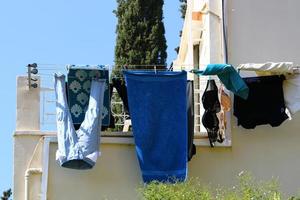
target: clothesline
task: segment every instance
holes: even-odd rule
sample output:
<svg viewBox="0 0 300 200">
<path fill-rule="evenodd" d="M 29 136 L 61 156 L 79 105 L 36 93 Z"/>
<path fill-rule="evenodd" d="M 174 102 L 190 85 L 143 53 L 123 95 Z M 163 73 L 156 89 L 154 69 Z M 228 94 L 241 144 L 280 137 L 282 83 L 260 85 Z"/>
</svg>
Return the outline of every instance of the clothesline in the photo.
<svg viewBox="0 0 300 200">
<path fill-rule="evenodd" d="M 198 65 L 190 64 L 173 64 L 169 66 L 167 65 L 157 64 L 145 65 L 147 64 L 140 65 L 142 64 L 133 64 L 115 65 L 103 65 L 104 68 L 111 67 L 119 67 L 123 68 L 130 67 L 167 67 L 165 68 L 174 67 L 194 67 L 205 66 L 209 64 L 209 63 L 207 64 L 196 64 Z M 41 70 L 50 70 L 54 69 L 65 68 L 68 66 L 70 66 L 70 64 L 45 64 L 37 63 L 37 64 Z M 76 65 L 79 66 L 100 66 L 98 65 Z M 53 67 L 48 67 L 51 66 Z M 57 67 L 54 67 L 55 66 Z"/>
<path fill-rule="evenodd" d="M 198 65 L 192 64 L 173 64 L 169 66 L 167 65 L 157 65 L 153 64 L 149 65 L 128 64 L 120 65 L 100 65 L 103 66 L 104 68 L 111 67 L 119 67 L 123 68 L 130 67 L 167 67 L 165 68 L 174 67 L 191 67 L 196 68 L 202 66 L 206 66 L 212 63 L 203 64 L 205 63 L 201 64 L 196 64 Z M 70 66 L 70 64 L 45 64 L 37 63 L 39 69 L 42 70 L 49 70 L 58 69 L 63 67 L 65 68 L 68 66 Z M 100 66 L 98 65 L 76 65 L 79 66 L 92 66 L 90 67 L 96 66 Z M 294 68 L 300 68 L 300 64 L 296 64 L 295 63 Z M 46 67 L 48 66 L 57 66 L 55 67 Z"/>
<path fill-rule="evenodd" d="M 184 67 L 188 66 L 192 67 L 192 70 L 189 70 L 189 72 L 193 72 L 193 70 L 197 70 L 200 72 L 202 72 L 198 70 L 201 66 L 206 66 L 209 64 L 203 64 L 193 65 L 183 64 L 179 65 L 175 64 L 168 67 L 165 65 L 113 65 L 82 65 L 82 67 L 86 66 L 87 67 L 92 66 L 90 67 L 96 66 L 100 68 L 103 66 L 103 69 L 112 69 L 112 67 L 121 66 L 121 68 L 116 70 L 116 69 L 113 71 L 119 71 L 130 70 L 128 67 L 133 67 L 135 68 L 131 70 L 138 70 L 150 71 L 151 70 L 155 72 L 160 71 L 169 71 L 173 68 L 177 66 L 181 67 L 181 71 L 187 69 Z M 57 70 L 61 69 L 57 66 L 65 66 L 65 70 L 68 70 L 68 66 L 72 66 L 71 65 L 51 64 L 40 64 L 35 63 L 31 64 L 28 64 L 28 84 L 30 88 L 32 86 L 31 81 L 35 82 L 35 76 L 33 75 L 38 75 L 38 70 L 41 71 L 50 71 Z M 300 65 L 294 65 L 290 62 L 289 64 L 292 65 L 292 69 L 293 69 L 291 73 L 300 74 Z M 53 76 L 53 74 L 41 73 L 39 73 L 40 76 Z M 116 78 L 123 79 L 123 76 L 117 77 L 120 75 L 112 75 L 112 78 Z M 41 68 L 37 66 L 39 66 L 55 66 L 57 67 L 49 67 Z M 137 69 L 136 67 L 150 67 L 148 68 L 141 68 Z M 161 67 L 166 67 L 162 70 Z M 238 67 L 237 66 L 238 70 L 242 70 Z M 33 84 L 36 85 L 36 83 Z M 149 68 L 152 67 L 154 68 Z"/>
</svg>

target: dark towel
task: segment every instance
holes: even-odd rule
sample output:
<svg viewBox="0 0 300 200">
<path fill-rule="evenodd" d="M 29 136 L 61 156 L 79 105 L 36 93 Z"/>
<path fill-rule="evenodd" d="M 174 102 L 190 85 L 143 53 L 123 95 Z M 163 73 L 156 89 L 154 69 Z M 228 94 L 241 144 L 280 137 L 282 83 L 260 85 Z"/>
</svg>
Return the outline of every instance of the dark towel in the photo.
<svg viewBox="0 0 300 200">
<path fill-rule="evenodd" d="M 124 73 L 127 86 L 128 99 L 137 154 L 144 182 L 157 181 L 167 182 L 184 181 L 187 175 L 187 100 L 186 96 L 187 76 L 186 72 L 167 72 L 125 71 Z"/>
<path fill-rule="evenodd" d="M 247 129 L 254 129 L 258 125 L 269 124 L 273 127 L 279 126 L 289 117 L 285 112 L 286 106 L 285 106 L 282 83 L 285 78 L 284 76 L 265 76 L 263 77 L 249 77 L 244 79 L 249 88 L 249 96 L 247 100 L 245 100 L 236 95 L 235 94 L 234 101 L 234 114 L 238 120 L 238 124 Z"/>
<path fill-rule="evenodd" d="M 196 147 L 193 143 L 194 135 L 194 92 L 193 81 L 188 81 L 187 84 L 187 111 L 188 129 L 188 160 L 189 162 L 196 153 Z"/>
<path fill-rule="evenodd" d="M 123 103 L 124 107 L 125 114 L 129 115 L 128 99 L 127 94 L 126 86 L 123 80 L 116 78 L 112 78 L 112 83 L 113 87 L 115 87 Z"/>
<path fill-rule="evenodd" d="M 115 128 L 115 119 L 112 113 L 111 109 L 109 110 L 110 116 L 110 124 L 107 126 L 103 125 L 101 129 L 101 131 L 104 131 L 108 129 L 109 128 Z M 110 96 L 109 94 L 110 99 L 110 103 L 111 103 L 113 92 L 113 86 L 110 82 L 109 87 L 109 92 Z"/>
</svg>

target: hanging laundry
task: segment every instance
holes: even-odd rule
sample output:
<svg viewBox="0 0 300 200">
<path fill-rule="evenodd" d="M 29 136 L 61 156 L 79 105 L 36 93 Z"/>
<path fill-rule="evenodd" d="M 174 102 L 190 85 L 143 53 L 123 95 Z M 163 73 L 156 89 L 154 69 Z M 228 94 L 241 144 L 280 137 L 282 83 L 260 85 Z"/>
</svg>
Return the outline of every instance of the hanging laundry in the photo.
<svg viewBox="0 0 300 200">
<path fill-rule="evenodd" d="M 229 95 L 225 92 L 222 86 L 221 87 L 219 91 L 220 91 L 221 106 L 224 111 L 227 112 L 231 110 L 231 99 Z"/>
<path fill-rule="evenodd" d="M 227 112 L 229 112 L 231 109 L 231 99 L 229 95 L 224 91 L 223 85 L 221 85 L 219 89 L 219 100 L 220 98 L 221 109 L 219 113 L 217 113 L 217 116 L 219 120 L 219 137 L 218 142 L 221 143 L 226 139 L 226 134 L 225 134 L 227 127 L 226 111 Z"/>
<path fill-rule="evenodd" d="M 291 114 L 295 114 L 296 112 L 300 111 L 300 76 L 299 74 L 295 74 L 293 75 L 286 75 L 286 79 L 283 83 L 283 87 L 285 103 L 287 107 Z"/>
<path fill-rule="evenodd" d="M 255 71 L 257 74 L 258 75 L 277 75 L 289 73 L 293 73 L 294 69 L 293 68 L 293 63 L 291 62 L 268 62 L 266 63 L 259 64 L 257 63 L 252 63 L 240 64 L 238 67 L 239 70 Z"/>
<path fill-rule="evenodd" d="M 190 71 L 200 76 L 201 75 L 217 75 L 220 80 L 228 90 L 232 91 L 234 94 L 239 96 L 243 98 L 243 99 L 247 99 L 249 91 L 248 87 L 247 86 L 243 80 L 234 68 L 233 66 L 226 64 L 209 64 L 204 71 L 200 70 L 194 70 Z"/>
<path fill-rule="evenodd" d="M 219 133 L 219 121 L 217 116 L 216 113 L 220 112 L 221 108 L 220 103 L 218 97 L 218 89 L 216 84 L 214 80 L 208 80 L 207 83 L 206 88 L 203 94 L 202 99 L 203 106 L 205 110 L 205 111 L 202 117 L 202 123 L 205 128 L 206 128 L 211 147 L 214 147 L 215 143 L 218 139 Z"/>
<path fill-rule="evenodd" d="M 104 125 L 102 125 L 101 131 L 104 131 L 108 129 L 109 128 L 115 128 L 115 119 L 112 113 L 111 109 L 109 110 L 110 114 L 110 118 L 109 122 L 110 121 L 108 126 Z M 112 97 L 113 93 L 113 86 L 110 82 L 109 86 L 109 90 L 110 104 L 111 104 Z"/>
<path fill-rule="evenodd" d="M 187 84 L 187 116 L 188 126 L 187 124 L 188 132 L 188 160 L 189 162 L 196 153 L 196 147 L 194 143 L 193 144 L 194 134 L 194 90 L 193 81 L 188 81 Z"/>
<path fill-rule="evenodd" d="M 124 80 L 123 80 L 119 78 L 112 78 L 112 85 L 117 91 L 123 103 L 124 109 L 125 114 L 128 115 L 129 115 L 128 99 L 127 94 L 126 86 Z"/>
<path fill-rule="evenodd" d="M 81 66 L 69 65 L 68 68 L 68 104 L 70 108 L 73 123 L 76 127 L 80 127 L 80 125 L 84 119 L 84 113 L 88 106 L 88 100 L 90 92 L 91 82 L 92 78 L 98 78 L 106 80 L 104 96 L 103 112 L 101 117 L 102 121 L 102 125 L 107 126 L 110 124 L 110 112 L 109 79 L 109 73 L 107 69 L 103 66 L 99 65 L 100 66 Z"/>
<path fill-rule="evenodd" d="M 142 174 L 143 180 L 146 184 L 152 181 L 172 182 L 183 181 L 187 178 L 187 102 L 186 94 L 187 78 L 187 72 L 135 71 L 124 71 L 125 79 L 127 87 L 128 100 L 132 123 L 133 133 L 135 141 L 137 155 Z"/>
<path fill-rule="evenodd" d="M 236 95 L 235 94 L 234 101 L 234 114 L 238 120 L 238 124 L 247 129 L 253 129 L 258 125 L 269 124 L 273 127 L 279 126 L 289 117 L 285 112 L 286 109 L 284 101 L 283 92 L 283 88 L 282 84 L 285 76 L 265 76 L 263 77 L 255 77 L 243 78 L 249 88 L 249 96 L 247 100 L 243 99 Z"/>
<path fill-rule="evenodd" d="M 55 75 L 54 80 L 54 85 L 56 97 L 57 130 L 58 148 L 56 155 L 56 159 L 62 167 L 77 169 L 91 169 L 95 164 L 97 159 L 100 154 L 99 149 L 99 138 L 98 133 L 101 126 L 101 115 L 103 108 L 103 102 L 105 86 L 105 80 L 92 80 L 90 92 L 90 96 L 87 110 L 85 114 L 84 120 L 80 126 L 79 130 L 75 131 L 72 120 L 70 111 L 67 102 L 66 96 L 65 79 L 65 75 Z"/>
<path fill-rule="evenodd" d="M 287 107 L 291 114 L 294 114 L 300 110 L 300 77 L 299 73 L 295 74 L 295 68 L 292 62 L 277 62 L 279 63 L 271 62 L 261 64 L 253 63 L 240 64 L 238 68 L 238 69 L 242 70 L 255 71 L 257 75 L 262 76 L 275 74 L 278 75 L 284 74 L 286 78 L 283 83 L 283 87 L 285 103 Z"/>
</svg>

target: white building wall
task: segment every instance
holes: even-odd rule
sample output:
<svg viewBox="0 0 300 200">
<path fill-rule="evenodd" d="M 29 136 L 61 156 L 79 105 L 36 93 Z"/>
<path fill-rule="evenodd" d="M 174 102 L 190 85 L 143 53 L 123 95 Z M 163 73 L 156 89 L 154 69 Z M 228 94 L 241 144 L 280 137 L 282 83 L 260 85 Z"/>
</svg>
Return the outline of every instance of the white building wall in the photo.
<svg viewBox="0 0 300 200">
<path fill-rule="evenodd" d="M 251 172 L 259 179 L 269 179 L 273 177 L 278 177 L 283 191 L 287 194 L 296 193 L 300 188 L 300 160 L 298 154 L 300 151 L 300 112 L 294 116 L 292 121 L 285 121 L 280 127 L 274 128 L 268 125 L 260 126 L 253 130 L 247 130 L 237 126 L 237 122 L 235 116 L 231 116 L 232 122 L 231 126 L 232 144 L 232 148 L 217 148 L 213 149 L 204 147 L 197 148 L 197 154 L 190 164 L 190 169 L 191 175 L 199 177 L 206 183 L 210 182 L 214 184 L 229 186 L 233 184 L 236 176 L 240 171 L 247 171 Z M 300 42 L 299 36 L 300 30 L 299 24 L 300 14 L 298 10 L 300 6 L 300 1 L 296 0 L 280 1 L 282 0 L 228 0 L 228 7 L 227 11 L 228 19 L 228 43 L 229 63 L 236 66 L 241 63 L 253 62 L 282 61 L 291 61 L 296 64 L 300 64 L 299 50 Z"/>
</svg>

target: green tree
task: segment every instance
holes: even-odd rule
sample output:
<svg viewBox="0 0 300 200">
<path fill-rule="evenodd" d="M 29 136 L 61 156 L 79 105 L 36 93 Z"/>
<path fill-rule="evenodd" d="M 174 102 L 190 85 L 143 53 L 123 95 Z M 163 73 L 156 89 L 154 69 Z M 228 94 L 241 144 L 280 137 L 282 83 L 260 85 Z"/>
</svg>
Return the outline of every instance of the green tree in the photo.
<svg viewBox="0 0 300 200">
<path fill-rule="evenodd" d="M 117 29 L 116 27 L 117 38 L 115 50 L 115 63 L 118 68 L 123 65 L 165 65 L 166 63 L 167 54 L 166 50 L 167 48 L 165 34 L 165 30 L 163 22 L 163 9 L 164 0 L 117 0 L 118 7 L 115 13 L 118 19 Z"/>
<path fill-rule="evenodd" d="M 185 17 L 187 6 L 187 0 L 179 0 L 181 3 L 180 7 L 181 17 L 182 18 L 184 19 Z M 174 49 L 177 53 L 178 55 L 179 51 L 179 47 L 180 48 L 179 46 Z M 182 35 L 182 31 L 179 32 L 179 37 L 183 36 Z"/>
<path fill-rule="evenodd" d="M 181 3 L 180 7 L 181 17 L 184 18 L 185 18 L 186 11 L 187 7 L 187 0 L 179 0 Z"/>
<path fill-rule="evenodd" d="M 165 30 L 163 22 L 163 8 L 164 0 L 117 0 L 118 6 L 114 12 L 118 20 L 116 31 L 117 34 L 115 50 L 115 67 L 113 71 L 113 76 L 120 77 L 122 76 L 120 70 L 123 66 L 127 66 L 128 69 L 136 69 L 145 68 L 149 69 L 153 68 L 153 65 L 156 65 L 158 69 L 165 68 L 167 56 L 166 48 L 167 49 L 165 34 Z M 113 108 L 115 114 L 122 114 L 122 109 L 120 105 L 114 105 Z M 113 95 L 112 100 L 115 101 L 121 101 L 118 96 Z M 122 121 L 121 118 L 116 117 L 115 121 L 118 123 Z M 120 127 L 117 127 L 113 130 L 120 130 Z M 149 65 L 142 67 L 137 65 Z"/>
<path fill-rule="evenodd" d="M 3 197 L 2 195 L 1 200 L 9 200 L 9 198 L 10 198 L 12 194 L 11 189 L 7 189 L 9 190 L 3 192 Z"/>
</svg>

